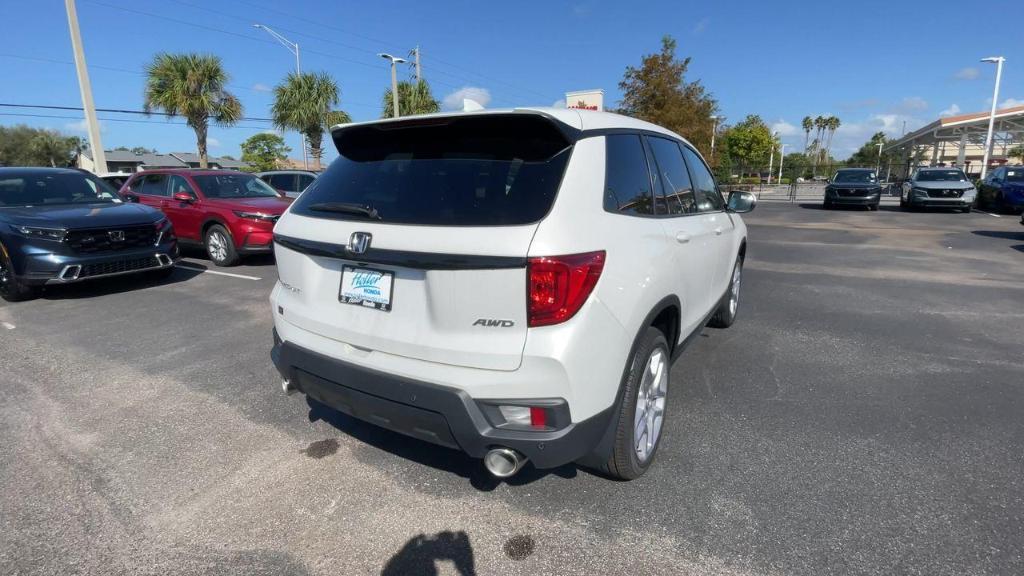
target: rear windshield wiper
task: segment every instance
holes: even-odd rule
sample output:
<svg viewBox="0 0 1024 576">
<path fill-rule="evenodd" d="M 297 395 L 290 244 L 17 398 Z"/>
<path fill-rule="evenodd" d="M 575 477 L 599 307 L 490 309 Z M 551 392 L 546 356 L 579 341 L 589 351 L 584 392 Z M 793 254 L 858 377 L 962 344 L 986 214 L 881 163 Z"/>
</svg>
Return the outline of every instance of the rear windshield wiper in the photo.
<svg viewBox="0 0 1024 576">
<path fill-rule="evenodd" d="M 376 209 L 371 206 L 340 202 L 323 202 L 313 204 L 308 206 L 308 210 L 317 211 L 360 215 L 371 219 L 378 220 L 382 219 Z"/>
</svg>

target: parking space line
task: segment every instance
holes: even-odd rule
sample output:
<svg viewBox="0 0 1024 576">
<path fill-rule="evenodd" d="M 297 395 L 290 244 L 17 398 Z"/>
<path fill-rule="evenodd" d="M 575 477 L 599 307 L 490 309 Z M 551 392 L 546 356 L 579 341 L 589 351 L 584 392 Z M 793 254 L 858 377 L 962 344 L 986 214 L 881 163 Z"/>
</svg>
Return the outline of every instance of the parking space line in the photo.
<svg viewBox="0 0 1024 576">
<path fill-rule="evenodd" d="M 996 214 L 991 213 L 975 209 L 972 211 L 977 212 L 979 212 L 993 217 L 1000 218 L 1001 218 L 1001 216 Z"/>
<path fill-rule="evenodd" d="M 9 330 L 13 330 L 17 327 L 13 324 L 5 321 L 6 322 L 0 322 L 0 326 L 1 326 L 5 329 Z"/>
<path fill-rule="evenodd" d="M 195 266 L 190 266 L 179 263 L 175 265 L 179 267 L 206 273 L 255 281 L 261 280 L 261 278 L 252 276 L 230 273 L 211 270 Z"/>
</svg>

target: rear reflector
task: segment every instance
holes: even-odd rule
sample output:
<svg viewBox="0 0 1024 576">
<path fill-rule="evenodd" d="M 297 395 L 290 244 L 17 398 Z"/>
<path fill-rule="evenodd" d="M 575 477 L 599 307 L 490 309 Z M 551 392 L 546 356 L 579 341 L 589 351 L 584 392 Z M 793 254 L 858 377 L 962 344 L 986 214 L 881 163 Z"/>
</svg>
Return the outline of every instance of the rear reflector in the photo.
<svg viewBox="0 0 1024 576">
<path fill-rule="evenodd" d="M 536 407 L 530 407 L 530 425 L 533 427 L 546 427 L 546 411 L 544 408 Z"/>
<path fill-rule="evenodd" d="M 588 298 L 599 278 L 603 269 L 606 253 L 601 251 L 587 253 L 561 256 L 532 258 L 528 259 L 528 327 L 536 327 L 557 324 L 572 318 Z"/>
</svg>

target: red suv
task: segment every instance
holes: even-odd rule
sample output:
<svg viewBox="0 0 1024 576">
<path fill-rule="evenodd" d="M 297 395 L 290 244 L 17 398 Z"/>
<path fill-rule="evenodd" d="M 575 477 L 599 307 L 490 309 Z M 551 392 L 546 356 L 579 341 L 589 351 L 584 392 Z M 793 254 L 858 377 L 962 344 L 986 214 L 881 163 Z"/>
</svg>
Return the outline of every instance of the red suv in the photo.
<svg viewBox="0 0 1024 576">
<path fill-rule="evenodd" d="M 209 170 L 163 169 L 136 173 L 121 188 L 120 194 L 129 202 L 137 202 L 160 209 L 171 221 L 181 244 L 202 244 L 213 263 L 219 266 L 230 266 L 237 263 L 242 255 L 258 253 L 270 253 L 272 249 L 274 224 L 292 202 L 254 175 L 230 170 Z"/>
</svg>

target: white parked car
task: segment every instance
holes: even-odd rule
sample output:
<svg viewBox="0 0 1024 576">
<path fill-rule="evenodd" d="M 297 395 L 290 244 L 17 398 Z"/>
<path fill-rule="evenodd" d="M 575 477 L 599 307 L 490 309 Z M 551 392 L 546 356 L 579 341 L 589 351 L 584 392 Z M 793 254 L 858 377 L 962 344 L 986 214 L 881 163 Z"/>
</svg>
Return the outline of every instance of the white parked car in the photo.
<svg viewBox="0 0 1024 576">
<path fill-rule="evenodd" d="M 754 208 L 751 193 L 732 193 L 727 205 L 702 157 L 681 137 L 658 126 L 615 114 L 563 109 L 520 109 L 411 117 L 337 126 L 331 131 L 340 156 L 295 202 L 274 227 L 279 280 L 271 295 L 275 327 L 273 358 L 288 391 L 298 391 L 361 420 L 479 457 L 496 477 L 512 476 L 529 459 L 540 469 L 578 461 L 618 478 L 637 478 L 650 466 L 662 435 L 671 364 L 706 323 L 727 328 L 736 318 L 747 228 L 738 214 Z"/>
</svg>

